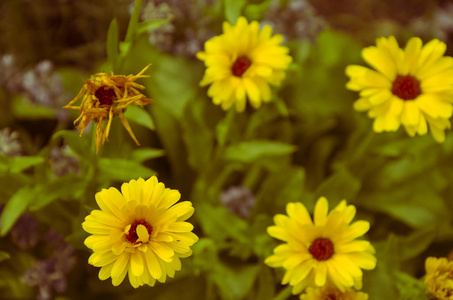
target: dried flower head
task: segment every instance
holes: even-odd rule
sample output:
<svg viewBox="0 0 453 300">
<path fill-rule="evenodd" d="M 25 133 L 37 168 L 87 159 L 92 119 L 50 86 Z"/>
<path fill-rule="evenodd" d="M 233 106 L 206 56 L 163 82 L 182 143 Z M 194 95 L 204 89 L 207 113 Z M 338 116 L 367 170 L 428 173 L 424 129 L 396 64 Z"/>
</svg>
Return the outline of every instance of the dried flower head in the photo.
<svg viewBox="0 0 453 300">
<path fill-rule="evenodd" d="M 82 135 L 90 122 L 93 121 L 97 123 L 96 132 L 96 152 L 98 152 L 101 143 L 108 141 L 108 137 L 113 117 L 119 116 L 123 125 L 138 146 L 139 144 L 128 122 L 124 117 L 124 113 L 129 105 L 137 105 L 141 107 L 154 101 L 149 99 L 138 90 L 142 90 L 146 87 L 135 82 L 136 79 L 141 78 L 150 77 L 142 74 L 151 66 L 149 65 L 136 75 L 131 74 L 127 76 L 121 75 L 114 75 L 112 71 L 111 76 L 104 73 L 99 73 L 92 75 L 91 79 L 83 79 L 86 83 L 76 97 L 67 104 L 64 108 L 80 110 L 80 115 L 73 123 L 78 123 L 77 128 Z M 83 95 L 83 99 L 81 105 L 77 106 L 72 105 Z M 103 121 L 108 120 L 105 130 L 104 128 Z"/>
</svg>

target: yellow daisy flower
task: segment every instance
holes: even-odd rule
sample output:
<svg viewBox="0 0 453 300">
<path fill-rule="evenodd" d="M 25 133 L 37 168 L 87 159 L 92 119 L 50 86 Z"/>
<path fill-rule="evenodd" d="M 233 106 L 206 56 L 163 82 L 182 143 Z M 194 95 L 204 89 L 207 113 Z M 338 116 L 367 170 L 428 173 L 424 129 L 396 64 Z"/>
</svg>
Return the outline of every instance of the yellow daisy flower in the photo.
<svg viewBox="0 0 453 300">
<path fill-rule="evenodd" d="M 426 274 L 425 283 L 427 287 L 429 292 L 437 299 L 442 300 L 453 300 L 453 261 L 450 261 L 446 258 L 442 258 L 428 257 L 425 262 L 425 266 Z"/>
<path fill-rule="evenodd" d="M 258 22 L 254 21 L 249 24 L 245 17 L 240 17 L 234 27 L 227 22 L 223 23 L 223 34 L 212 38 L 205 43 L 205 51 L 197 53 L 197 57 L 205 63 L 207 69 L 199 86 L 212 84 L 208 90 L 208 95 L 213 98 L 214 104 L 219 105 L 226 111 L 234 104 L 238 112 L 244 111 L 246 104 L 246 97 L 254 108 L 259 108 L 262 102 L 267 102 L 271 100 L 271 91 L 269 85 L 279 85 L 285 76 L 285 71 L 292 60 L 288 54 L 289 48 L 280 45 L 283 40 L 281 34 L 272 36 L 272 28 L 267 25 L 260 30 Z"/>
<path fill-rule="evenodd" d="M 114 286 L 118 286 L 128 273 L 130 284 L 135 288 L 145 284 L 153 286 L 156 281 L 165 282 L 167 276 L 173 277 L 176 271 L 181 269 L 180 258 L 189 257 L 192 253 L 190 247 L 199 239 L 192 231 L 193 227 L 189 222 L 183 222 L 192 215 L 194 211 L 191 202 L 185 201 L 175 204 L 180 198 L 180 192 L 165 187 L 163 183 L 159 183 L 156 177 L 152 177 L 146 181 L 141 178 L 125 183 L 121 186 L 121 193 L 115 188 L 104 189 L 94 197 L 101 210 L 93 210 L 90 215 L 86 217 L 82 225 L 83 229 L 91 234 L 85 241 L 85 245 L 94 251 L 89 260 L 89 264 L 100 268 L 99 279 L 104 280 L 111 277 Z"/>
<path fill-rule="evenodd" d="M 91 79 L 83 79 L 86 83 L 76 97 L 67 104 L 64 108 L 80 110 L 80 115 L 74 122 L 75 125 L 78 121 L 77 129 L 80 130 L 80 135 L 82 135 L 88 125 L 92 120 L 97 123 L 96 132 L 96 152 L 98 152 L 101 142 L 103 143 L 108 140 L 109 131 L 113 117 L 119 116 L 123 125 L 129 133 L 138 146 L 139 144 L 128 122 L 124 117 L 124 113 L 129 105 L 137 105 L 141 107 L 153 101 L 149 99 L 139 91 L 137 89 L 143 90 L 145 87 L 134 82 L 136 79 L 141 78 L 149 77 L 149 75 L 142 75 L 151 65 L 147 65 L 141 72 L 136 75 L 113 75 L 113 71 L 110 76 L 105 73 L 99 73 L 92 75 Z M 80 106 L 73 105 L 83 94 L 83 99 Z M 103 122 L 104 120 L 108 120 L 105 132 Z"/>
<path fill-rule="evenodd" d="M 313 222 L 304 205 L 300 203 L 288 203 L 286 209 L 288 216 L 279 214 L 274 217 L 275 226 L 269 226 L 267 232 L 273 237 L 281 240 L 287 243 L 277 246 L 274 250 L 274 254 L 266 259 L 265 263 L 271 267 L 284 267 L 286 271 L 281 284 L 292 284 L 294 294 L 300 293 L 307 287 L 322 287 L 327 284 L 331 284 L 335 286 L 342 292 L 353 286 L 357 289 L 361 289 L 362 272 L 361 268 L 369 270 L 375 268 L 376 262 L 372 245 L 367 241 L 355 239 L 368 231 L 370 226 L 368 221 L 358 221 L 350 224 L 356 213 L 356 208 L 352 205 L 347 205 L 345 199 L 334 209 L 328 214 L 328 203 L 326 198 L 322 197 L 316 203 Z"/>
<path fill-rule="evenodd" d="M 408 134 L 412 137 L 416 134 L 423 135 L 428 132 L 428 124 L 432 135 L 437 142 L 443 142 L 445 138 L 445 129 L 451 127 L 449 119 L 452 115 L 453 109 L 453 58 L 444 56 L 446 44 L 436 39 L 431 41 L 424 46 L 419 38 L 414 37 L 409 40 L 404 50 L 400 49 L 395 37 L 377 39 L 377 45 L 363 49 L 362 56 L 375 70 L 356 65 L 351 65 L 346 68 L 346 73 L 350 78 L 346 88 L 355 91 L 360 91 L 360 97 L 354 104 L 354 108 L 359 111 L 368 111 L 368 116 L 374 119 L 374 132 L 397 131 L 401 123 L 405 128 Z"/>
<path fill-rule="evenodd" d="M 358 292 L 351 289 L 349 289 L 344 292 L 341 291 L 337 288 L 331 285 L 327 285 L 323 287 L 317 287 L 315 288 L 311 287 L 307 288 L 306 293 L 301 295 L 300 298 L 302 300 L 368 300 L 368 294 L 362 292 Z"/>
</svg>

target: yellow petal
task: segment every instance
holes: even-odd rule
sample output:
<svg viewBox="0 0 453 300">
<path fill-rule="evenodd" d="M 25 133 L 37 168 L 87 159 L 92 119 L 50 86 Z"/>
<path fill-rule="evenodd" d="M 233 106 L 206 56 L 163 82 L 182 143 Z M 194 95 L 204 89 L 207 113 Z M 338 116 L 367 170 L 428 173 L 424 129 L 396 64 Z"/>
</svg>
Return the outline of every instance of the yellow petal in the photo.
<svg viewBox="0 0 453 300">
<path fill-rule="evenodd" d="M 122 255 L 119 255 L 112 268 L 111 275 L 112 279 L 120 277 L 124 270 L 128 271 L 127 270 L 126 268 L 129 262 L 130 254 L 125 252 L 124 251 Z"/>
<path fill-rule="evenodd" d="M 149 234 L 147 229 L 144 225 L 140 224 L 136 227 L 136 232 L 138 236 L 137 242 L 147 243 L 149 239 Z M 139 276 L 138 274 L 137 276 Z"/>
<path fill-rule="evenodd" d="M 321 262 L 322 263 L 318 263 L 316 270 L 315 280 L 315 284 L 318 286 L 324 286 L 326 283 L 327 272 L 327 268 L 326 264 Z"/>
<path fill-rule="evenodd" d="M 326 198 L 324 197 L 320 197 L 317 202 L 315 206 L 314 215 L 314 224 L 317 226 L 322 226 L 326 223 L 328 210 L 328 203 Z"/>
<path fill-rule="evenodd" d="M 133 275 L 137 276 L 141 276 L 143 274 L 144 270 L 144 262 L 141 254 L 138 253 L 134 254 L 131 255 L 130 260 L 130 267 Z"/>
</svg>

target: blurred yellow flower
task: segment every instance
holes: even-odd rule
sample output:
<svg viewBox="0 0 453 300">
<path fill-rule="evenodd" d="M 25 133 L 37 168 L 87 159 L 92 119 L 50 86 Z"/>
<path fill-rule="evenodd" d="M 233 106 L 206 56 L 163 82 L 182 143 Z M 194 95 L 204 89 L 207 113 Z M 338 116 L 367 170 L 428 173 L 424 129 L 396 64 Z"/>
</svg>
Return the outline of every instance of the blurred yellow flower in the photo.
<svg viewBox="0 0 453 300">
<path fill-rule="evenodd" d="M 288 55 L 289 49 L 280 45 L 283 40 L 281 34 L 272 36 L 272 28 L 267 25 L 260 30 L 258 22 L 254 21 L 249 24 L 245 17 L 240 17 L 234 27 L 227 22 L 223 23 L 223 34 L 212 38 L 205 43 L 205 51 L 197 53 L 197 57 L 205 63 L 207 69 L 199 86 L 212 84 L 208 90 L 208 95 L 213 98 L 214 104 L 219 105 L 226 111 L 234 104 L 238 112 L 244 111 L 246 104 L 246 97 L 254 108 L 259 108 L 262 102 L 267 102 L 271 100 L 271 91 L 269 85 L 279 85 L 285 76 L 285 71 L 293 59 Z"/>
<path fill-rule="evenodd" d="M 328 203 L 326 198 L 322 197 L 316 203 L 313 222 L 304 205 L 300 203 L 288 203 L 286 209 L 288 216 L 279 214 L 274 217 L 275 226 L 269 226 L 267 232 L 273 237 L 281 240 L 287 243 L 277 246 L 274 250 L 274 254 L 266 259 L 265 263 L 271 267 L 284 267 L 286 271 L 281 284 L 289 284 L 293 286 L 293 294 L 298 294 L 308 287 L 322 287 L 329 283 L 335 286 L 342 292 L 353 286 L 357 289 L 361 289 L 362 277 L 362 272 L 361 268 L 369 270 L 375 268 L 376 262 L 372 245 L 367 241 L 355 239 L 368 231 L 370 226 L 368 221 L 358 221 L 350 224 L 356 213 L 356 208 L 352 205 L 347 205 L 344 199 L 339 205 L 328 214 Z"/>
<path fill-rule="evenodd" d="M 425 262 L 425 266 L 426 274 L 425 283 L 429 291 L 436 299 L 441 300 L 453 300 L 453 261 L 450 261 L 446 258 L 428 257 Z"/>
<path fill-rule="evenodd" d="M 136 75 L 113 75 L 113 71 L 110 76 L 105 73 L 99 73 L 92 75 L 92 79 L 83 79 L 86 83 L 76 97 L 67 104 L 64 108 L 80 110 L 80 115 L 74 122 L 74 124 L 78 122 L 77 128 L 81 136 L 92 120 L 97 123 L 96 132 L 96 152 L 98 152 L 101 142 L 103 143 L 108 140 L 109 131 L 113 117 L 119 116 L 122 123 L 138 146 L 139 144 L 128 122 L 124 117 L 124 113 L 129 105 L 137 105 L 141 107 L 153 101 L 149 99 L 139 91 L 137 89 L 143 90 L 145 87 L 134 82 L 136 79 L 141 78 L 149 77 L 149 75 L 142 75 L 151 65 L 147 65 L 141 72 Z M 83 99 L 80 106 L 73 105 L 83 94 Z M 108 119 L 105 132 L 103 122 Z"/>
<path fill-rule="evenodd" d="M 443 142 L 445 138 L 445 129 L 451 126 L 449 119 L 452 115 L 453 109 L 453 58 L 445 56 L 446 47 L 445 43 L 435 39 L 423 46 L 421 39 L 414 37 L 409 40 L 404 50 L 400 49 L 395 37 L 377 39 L 377 45 L 363 49 L 362 56 L 367 63 L 372 66 L 375 70 L 356 65 L 351 65 L 346 68 L 346 73 L 350 78 L 346 88 L 355 91 L 360 91 L 360 97 L 354 104 L 354 108 L 359 111 L 368 111 L 368 116 L 374 119 L 374 132 L 397 131 L 402 123 L 408 133 L 412 138 L 415 134 L 424 135 L 428 130 L 428 124 L 432 135 L 437 142 Z"/>
<path fill-rule="evenodd" d="M 317 287 L 315 288 L 311 287 L 307 288 L 305 294 L 301 294 L 300 299 L 303 300 L 368 300 L 368 294 L 362 292 L 358 292 L 351 289 L 349 289 L 344 292 L 341 291 L 337 288 L 331 285 L 327 285 L 323 287 Z"/>
<path fill-rule="evenodd" d="M 180 258 L 189 257 L 192 253 L 190 248 L 199 238 L 192 232 L 193 226 L 186 221 L 194 212 L 191 202 L 185 201 L 175 204 L 180 198 L 180 192 L 167 188 L 154 176 L 145 181 L 141 178 L 125 183 L 121 186 L 121 193 L 115 188 L 104 189 L 95 195 L 96 201 L 101 210 L 93 210 L 90 215 L 86 217 L 82 225 L 83 229 L 91 234 L 85 241 L 85 245 L 95 252 L 89 257 L 89 263 L 96 267 L 101 267 L 99 274 L 100 281 L 111 277 L 113 285 L 118 286 L 128 273 L 130 284 L 135 288 L 145 284 L 153 286 L 156 281 L 165 282 L 167 276 L 173 277 L 176 271 L 181 269 Z"/>
</svg>

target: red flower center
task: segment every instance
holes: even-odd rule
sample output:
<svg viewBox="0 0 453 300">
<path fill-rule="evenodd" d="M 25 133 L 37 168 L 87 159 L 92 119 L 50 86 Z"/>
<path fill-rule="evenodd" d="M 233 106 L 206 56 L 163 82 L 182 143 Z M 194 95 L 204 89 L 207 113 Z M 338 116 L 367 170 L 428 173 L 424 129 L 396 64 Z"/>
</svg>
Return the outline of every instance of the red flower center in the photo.
<svg viewBox="0 0 453 300">
<path fill-rule="evenodd" d="M 412 100 L 418 97 L 422 93 L 419 80 L 414 77 L 409 75 L 405 76 L 398 75 L 393 84 L 392 89 L 392 93 L 401 99 L 406 100 Z"/>
<path fill-rule="evenodd" d="M 321 261 L 323 261 L 329 259 L 334 253 L 334 246 L 330 239 L 322 238 L 318 238 L 311 244 L 308 250 L 316 260 Z"/>
<path fill-rule="evenodd" d="M 250 66 L 252 63 L 252 62 L 248 57 L 244 56 L 241 56 L 237 58 L 232 67 L 232 71 L 233 75 L 238 77 L 242 77 L 242 76 Z"/>
<path fill-rule="evenodd" d="M 113 103 L 113 101 L 116 97 L 114 90 L 105 86 L 101 86 L 95 91 L 95 95 L 96 97 L 99 101 L 100 105 L 112 105 Z"/>
<path fill-rule="evenodd" d="M 135 220 L 131 226 L 127 235 L 126 234 L 126 238 L 130 243 L 135 244 L 137 243 L 137 239 L 139 238 L 136 230 L 138 225 L 142 225 L 146 227 L 147 230 L 149 235 L 151 235 L 152 231 L 152 226 L 144 220 L 142 219 L 140 220 Z"/>
</svg>

